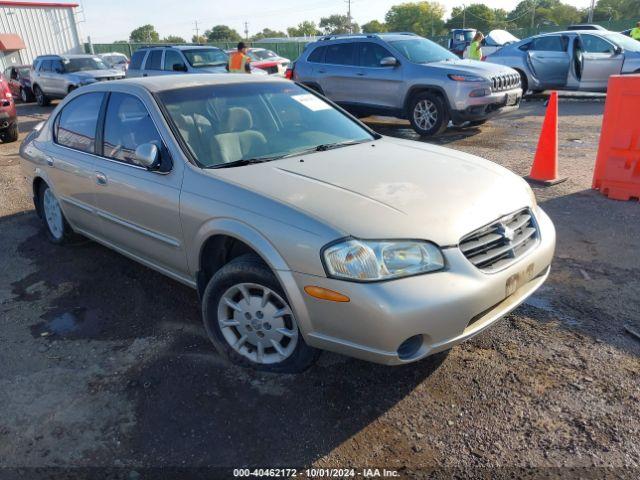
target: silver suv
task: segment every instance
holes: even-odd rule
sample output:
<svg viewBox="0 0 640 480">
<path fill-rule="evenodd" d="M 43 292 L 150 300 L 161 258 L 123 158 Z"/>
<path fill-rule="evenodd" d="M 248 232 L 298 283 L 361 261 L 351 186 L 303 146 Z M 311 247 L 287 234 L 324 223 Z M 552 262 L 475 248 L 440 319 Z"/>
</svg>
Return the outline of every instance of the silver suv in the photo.
<svg viewBox="0 0 640 480">
<path fill-rule="evenodd" d="M 524 180 L 496 164 L 465 153 L 425 143 L 382 137 L 320 96 L 285 79 L 231 74 L 166 76 L 101 83 L 77 90 L 60 104 L 46 122 L 28 136 L 21 147 L 22 163 L 48 236 L 56 245 L 72 240 L 75 233 L 82 234 L 198 290 L 205 328 L 219 353 L 235 363 L 269 371 L 294 372 L 308 367 L 321 348 L 385 364 L 404 364 L 447 349 L 487 329 L 532 294 L 547 279 L 555 243 L 555 228 Z"/>
<path fill-rule="evenodd" d="M 52 98 L 64 98 L 68 93 L 81 86 L 91 84 L 99 81 L 114 80 L 124 78 L 124 71 L 110 67 L 98 56 L 86 54 L 76 55 L 50 55 L 40 56 L 35 59 L 31 77 L 32 89 L 37 101 L 40 106 L 47 106 Z"/>
<path fill-rule="evenodd" d="M 462 60 L 441 46 L 417 35 L 408 33 L 390 33 L 370 35 L 328 36 L 310 45 L 294 64 L 293 79 L 314 89 L 356 114 L 364 116 L 372 114 L 392 116 L 409 120 L 417 133 L 426 136 L 436 135 L 445 130 L 450 120 L 456 125 L 466 124 L 477 125 L 484 123 L 490 116 L 518 108 L 522 95 L 519 73 L 510 68 L 472 60 Z"/>
</svg>

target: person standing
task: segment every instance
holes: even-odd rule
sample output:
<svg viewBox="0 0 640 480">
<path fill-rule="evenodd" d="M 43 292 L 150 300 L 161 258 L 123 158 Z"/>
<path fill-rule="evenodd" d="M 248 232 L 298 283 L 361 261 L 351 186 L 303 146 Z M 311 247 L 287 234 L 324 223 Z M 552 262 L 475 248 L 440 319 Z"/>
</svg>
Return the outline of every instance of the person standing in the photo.
<svg viewBox="0 0 640 480">
<path fill-rule="evenodd" d="M 237 51 L 232 53 L 229 57 L 227 66 L 227 70 L 231 73 L 251 73 L 250 62 L 250 58 L 247 54 L 247 47 L 245 43 L 241 41 L 237 46 Z"/>
<path fill-rule="evenodd" d="M 470 45 L 469 50 L 469 54 L 468 58 L 474 60 L 478 60 L 478 61 L 482 60 L 482 51 L 481 44 L 484 39 L 484 35 L 479 30 L 475 35 Z"/>
<path fill-rule="evenodd" d="M 633 39 L 640 41 L 640 22 L 637 22 L 637 23 L 636 27 L 631 30 L 630 35 Z"/>
</svg>

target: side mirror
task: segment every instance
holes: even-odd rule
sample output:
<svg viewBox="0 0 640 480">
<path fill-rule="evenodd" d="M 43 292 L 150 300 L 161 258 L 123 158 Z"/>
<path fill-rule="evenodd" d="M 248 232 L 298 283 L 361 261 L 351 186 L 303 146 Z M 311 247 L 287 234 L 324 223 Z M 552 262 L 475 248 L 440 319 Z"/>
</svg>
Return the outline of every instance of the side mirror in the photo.
<svg viewBox="0 0 640 480">
<path fill-rule="evenodd" d="M 398 62 L 396 58 L 392 57 L 385 57 L 380 60 L 380 66 L 394 66 L 398 65 Z"/>
<path fill-rule="evenodd" d="M 617 55 L 619 55 L 623 53 L 623 48 L 620 46 L 616 46 L 614 50 L 614 54 Z"/>
<path fill-rule="evenodd" d="M 135 160 L 139 165 L 144 167 L 150 170 L 156 170 L 159 166 L 159 151 L 157 146 L 151 143 L 146 143 L 138 146 L 135 151 Z"/>
<path fill-rule="evenodd" d="M 175 63 L 177 64 L 173 64 L 172 68 L 174 72 L 175 71 L 182 72 L 186 72 L 187 70 L 187 68 L 185 64 L 179 63 Z"/>
</svg>

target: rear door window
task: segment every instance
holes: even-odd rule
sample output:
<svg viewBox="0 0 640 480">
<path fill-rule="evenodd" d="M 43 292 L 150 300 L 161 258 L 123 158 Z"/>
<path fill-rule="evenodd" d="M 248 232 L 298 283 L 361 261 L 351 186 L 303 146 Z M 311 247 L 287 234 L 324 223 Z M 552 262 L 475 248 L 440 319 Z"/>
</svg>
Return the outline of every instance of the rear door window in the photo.
<svg viewBox="0 0 640 480">
<path fill-rule="evenodd" d="M 147 70 L 161 70 L 162 50 L 152 50 L 149 54 L 146 61 L 145 68 Z"/>
<path fill-rule="evenodd" d="M 48 72 L 52 71 L 52 61 L 50 60 L 43 60 L 40 64 L 39 71 L 44 72 Z"/>
<path fill-rule="evenodd" d="M 134 52 L 132 56 L 130 65 L 130 69 L 138 70 L 141 68 L 144 57 L 147 52 L 146 50 L 139 50 L 135 52 Z"/>
<path fill-rule="evenodd" d="M 325 57 L 325 63 L 339 65 L 355 65 L 355 43 L 344 43 L 340 44 L 328 45 Z"/>
<path fill-rule="evenodd" d="M 529 50 L 534 51 L 544 51 L 563 52 L 567 51 L 567 44 L 560 35 L 549 36 L 539 37 L 533 40 L 529 49 Z"/>
<path fill-rule="evenodd" d="M 99 113 L 104 96 L 102 92 L 94 92 L 81 95 L 67 103 L 56 118 L 54 129 L 55 135 L 55 142 L 63 146 L 90 153 L 95 153 L 96 126 L 97 127 Z"/>
</svg>

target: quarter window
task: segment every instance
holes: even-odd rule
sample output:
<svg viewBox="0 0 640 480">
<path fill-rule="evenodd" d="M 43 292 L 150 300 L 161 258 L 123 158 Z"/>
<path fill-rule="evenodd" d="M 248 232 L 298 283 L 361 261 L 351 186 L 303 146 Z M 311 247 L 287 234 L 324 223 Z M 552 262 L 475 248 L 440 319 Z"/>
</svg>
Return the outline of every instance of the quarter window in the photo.
<svg viewBox="0 0 640 480">
<path fill-rule="evenodd" d="M 370 42 L 359 43 L 359 62 L 361 67 L 380 67 L 380 61 L 384 58 L 393 56 L 390 52 L 383 47 L 377 44 Z"/>
<path fill-rule="evenodd" d="M 161 138 L 146 108 L 140 100 L 130 95 L 118 93 L 111 93 L 105 117 L 103 152 L 104 156 L 130 164 L 137 165 L 135 158 L 135 151 L 138 146 L 147 143 L 154 143 L 161 151 L 162 143 Z"/>
<path fill-rule="evenodd" d="M 173 50 L 166 50 L 165 54 L 164 63 L 164 71 L 173 71 L 173 66 L 176 64 L 183 65 L 184 67 L 184 62 L 181 56 L 177 51 Z"/>
<path fill-rule="evenodd" d="M 326 47 L 319 47 L 314 50 L 311 53 L 308 58 L 308 61 L 311 62 L 320 63 L 324 63 L 324 59 L 326 50 Z"/>
<path fill-rule="evenodd" d="M 55 139 L 58 144 L 71 148 L 90 153 L 94 153 L 95 149 L 95 144 L 96 130 L 100 108 L 105 94 L 96 92 L 82 95 L 70 101 L 62 110 L 56 119 L 55 132 Z"/>
<path fill-rule="evenodd" d="M 355 63 L 354 59 L 355 47 L 355 43 L 344 43 L 327 46 L 325 63 L 329 64 L 344 65 L 354 65 Z"/>
<path fill-rule="evenodd" d="M 132 56 L 130 65 L 130 69 L 138 70 L 142 67 L 142 62 L 146 53 L 146 50 L 139 50 L 135 52 L 134 52 Z"/>
<path fill-rule="evenodd" d="M 161 62 L 163 50 L 152 50 L 149 55 L 146 61 L 145 69 L 150 70 L 161 70 Z"/>
</svg>

